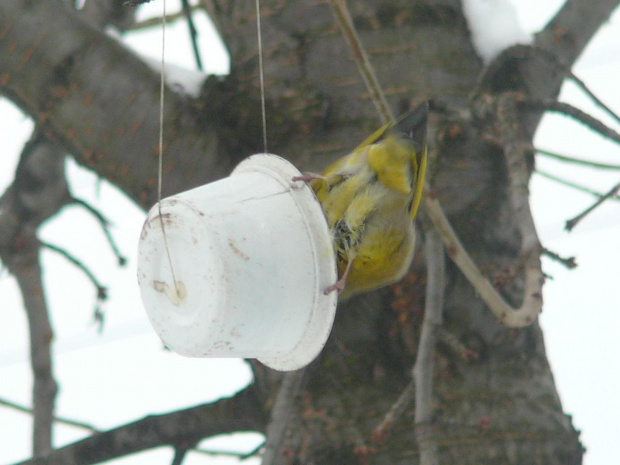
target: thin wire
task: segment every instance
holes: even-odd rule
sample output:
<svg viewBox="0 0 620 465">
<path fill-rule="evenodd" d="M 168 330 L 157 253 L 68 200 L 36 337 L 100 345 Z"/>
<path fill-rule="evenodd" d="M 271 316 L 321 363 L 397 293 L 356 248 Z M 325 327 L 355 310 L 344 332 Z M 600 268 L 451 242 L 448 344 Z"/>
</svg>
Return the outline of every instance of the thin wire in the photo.
<svg viewBox="0 0 620 465">
<path fill-rule="evenodd" d="M 262 37 L 261 29 L 260 8 L 260 0 L 256 0 L 257 35 L 259 62 L 259 73 L 261 98 L 262 125 L 264 153 L 268 153 L 267 146 L 267 137 L 266 114 L 265 93 L 263 60 Z"/>
<path fill-rule="evenodd" d="M 162 26 L 162 44 L 161 61 L 160 84 L 160 97 L 159 120 L 159 133 L 158 156 L 158 213 L 167 257 L 174 285 L 175 291 L 179 296 L 179 291 L 168 245 L 161 208 L 162 189 L 163 177 L 163 133 L 164 111 L 165 70 L 166 16 L 166 0 L 163 1 Z"/>
<path fill-rule="evenodd" d="M 165 75 L 165 43 L 166 21 L 166 0 L 163 1 L 162 26 L 161 62 L 160 81 L 160 96 L 159 119 L 159 134 L 158 157 L 158 203 L 161 204 L 162 192 L 163 166 L 163 130 L 164 108 L 164 97 Z M 161 216 L 161 210 L 160 213 L 160 218 Z"/>
</svg>

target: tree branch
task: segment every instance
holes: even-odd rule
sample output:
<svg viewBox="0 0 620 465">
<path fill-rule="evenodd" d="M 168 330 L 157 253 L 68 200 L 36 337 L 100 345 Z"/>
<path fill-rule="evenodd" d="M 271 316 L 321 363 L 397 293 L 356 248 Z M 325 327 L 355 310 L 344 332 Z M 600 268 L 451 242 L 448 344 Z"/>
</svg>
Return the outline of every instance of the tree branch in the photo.
<svg viewBox="0 0 620 465">
<path fill-rule="evenodd" d="M 29 114 L 73 155 L 78 162 L 95 170 L 100 175 L 119 186 L 143 207 L 152 206 L 157 198 L 154 182 L 159 128 L 159 76 L 136 55 L 119 43 L 85 22 L 64 2 L 36 2 L 30 5 L 20 0 L 3 0 L 0 4 L 0 29 L 3 35 L 0 47 L 0 91 Z M 166 152 L 173 155 L 166 157 L 164 196 L 187 189 L 229 173 L 233 164 L 231 158 L 218 147 L 214 119 L 208 115 L 218 112 L 216 108 L 206 113 L 197 111 L 192 100 L 166 87 L 165 96 L 164 133 L 175 137 L 166 137 Z M 23 61 L 27 57 L 27 67 Z"/>
<path fill-rule="evenodd" d="M 427 191 L 424 200 L 427 213 L 444 242 L 448 256 L 452 259 L 496 317 L 505 325 L 511 327 L 519 327 L 529 325 L 542 308 L 542 297 L 531 291 L 541 287 L 542 274 L 532 270 L 526 274 L 526 280 L 525 289 L 529 291 L 525 296 L 522 306 L 516 309 L 510 307 L 488 280 L 480 271 L 463 246 L 444 213 L 438 200 Z"/>
<path fill-rule="evenodd" d="M 54 416 L 53 421 L 60 424 L 77 428 L 84 429 L 91 432 L 98 432 L 99 430 L 92 425 L 87 423 L 63 417 Z M 13 409 L 17 411 L 32 415 L 35 411 L 33 409 L 16 403 L 5 399 L 0 398 L 0 405 Z"/>
<path fill-rule="evenodd" d="M 395 403 L 391 407 L 379 425 L 372 431 L 371 439 L 375 442 L 383 442 L 386 435 L 387 435 L 395 421 L 408 409 L 415 396 L 415 383 L 412 379 L 407 385 Z"/>
<path fill-rule="evenodd" d="M 618 123 L 620 123 L 620 117 L 616 113 L 594 94 L 584 82 L 571 71 L 569 76 L 571 80 L 575 82 L 592 101 L 602 109 Z"/>
<path fill-rule="evenodd" d="M 84 200 L 71 196 L 72 203 L 84 208 L 95 217 L 104 233 L 109 244 L 117 259 L 119 266 L 125 266 L 128 260 L 121 253 L 109 229 L 110 221 L 100 212 L 93 206 Z"/>
<path fill-rule="evenodd" d="M 220 399 L 214 402 L 166 414 L 149 416 L 141 420 L 90 437 L 53 451 L 43 457 L 22 462 L 18 465 L 87 465 L 101 462 L 161 446 L 171 446 L 176 448 L 180 445 L 197 442 L 208 437 L 240 431 L 254 431 L 265 432 L 265 420 L 262 409 L 256 397 L 255 389 L 251 385 L 231 397 Z"/>
<path fill-rule="evenodd" d="M 149 3 L 153 0 L 126 0 L 123 5 L 126 7 L 130 8 L 132 7 L 136 7 L 142 4 Z"/>
<path fill-rule="evenodd" d="M 489 65 L 481 77 L 479 87 L 474 93 L 475 99 L 484 94 L 498 95 L 504 92 L 520 92 L 534 99 L 557 99 L 563 80 L 572 74 L 570 70 L 588 43 L 617 7 L 620 0 L 600 0 L 594 3 L 590 0 L 567 0 L 558 12 L 541 32 L 535 34 L 533 46 L 516 45 L 505 50 Z M 543 113 L 540 111 L 531 113 L 523 125 L 525 137 L 531 139 L 539 123 Z"/>
<path fill-rule="evenodd" d="M 620 182 L 611 189 L 593 204 L 584 211 L 572 219 L 567 221 L 565 228 L 567 231 L 571 231 L 579 222 L 599 206 L 605 201 L 610 198 L 612 198 L 617 195 L 617 194 L 620 189 Z"/>
<path fill-rule="evenodd" d="M 55 398 L 57 385 L 53 375 L 51 349 L 53 334 L 44 293 L 39 259 L 40 243 L 35 234 L 40 224 L 56 214 L 70 199 L 67 182 L 64 175 L 64 155 L 59 146 L 48 141 L 36 130 L 32 137 L 23 148 L 13 182 L 0 199 L 0 257 L 18 282 L 28 320 L 30 335 L 30 355 L 34 381 L 33 390 L 33 455 L 38 456 L 51 451 L 51 439 Z"/>
<path fill-rule="evenodd" d="M 377 78 L 372 65 L 357 33 L 354 26 L 345 0 L 327 0 L 332 9 L 337 22 L 341 29 L 343 35 L 352 51 L 353 57 L 359 72 L 370 94 L 371 99 L 375 106 L 381 118 L 383 125 L 395 119 L 392 111 L 386 100 L 382 87 Z"/>
<path fill-rule="evenodd" d="M 540 99 L 520 98 L 519 103 L 527 108 L 542 111 L 551 111 L 565 114 L 582 123 L 605 137 L 614 141 L 620 143 L 620 134 L 597 119 L 577 108 L 567 103 L 557 101 L 548 99 Z"/>
<path fill-rule="evenodd" d="M 43 456 L 51 450 L 52 446 L 51 439 L 54 414 L 55 397 L 57 392 L 57 384 L 53 376 L 51 346 L 53 338 L 53 333 L 43 290 L 42 273 L 39 261 L 38 245 L 36 238 L 32 236 L 24 241 L 28 244 L 14 259 L 7 261 L 4 254 L 2 258 L 16 279 L 22 295 L 29 325 L 30 337 L 30 356 L 34 382 L 33 387 L 33 453 L 35 457 Z"/>
<path fill-rule="evenodd" d="M 147 29 L 153 27 L 161 27 L 162 22 L 160 17 L 153 17 L 135 23 L 129 27 L 129 30 L 138 30 Z M 180 11 L 174 13 L 170 13 L 166 15 L 166 23 L 170 24 L 180 19 L 184 19 L 186 15 L 184 11 L 180 9 Z M 194 11 L 204 8 L 200 5 L 190 5 L 190 10 L 193 14 Z"/>
<path fill-rule="evenodd" d="M 284 374 L 272 411 L 270 424 L 267 429 L 267 439 L 263 458 L 262 465 L 273 465 L 276 461 L 277 457 L 280 453 L 280 448 L 283 442 L 287 429 L 289 417 L 301 388 L 303 378 L 306 370 L 302 369 Z"/>
<path fill-rule="evenodd" d="M 190 448 L 189 446 L 176 446 L 174 456 L 171 465 L 181 465 L 183 462 Z"/>
<path fill-rule="evenodd" d="M 562 62 L 571 66 L 581 54 L 588 43 L 604 23 L 608 21 L 610 16 L 620 3 L 618 0 L 599 0 L 594 3 L 589 0 L 567 0 L 562 7 L 542 31 L 535 35 L 535 45 L 554 54 Z M 564 76 L 546 76 L 540 75 L 541 79 L 550 83 L 556 81 L 558 86 Z M 553 97 L 545 92 L 538 95 L 540 96 Z"/>
<path fill-rule="evenodd" d="M 188 0 L 182 0 L 182 10 L 187 22 L 190 35 L 190 39 L 191 43 L 197 68 L 202 71 L 204 69 L 203 66 L 197 41 L 198 36 L 198 32 L 195 26 L 192 15 L 192 10 L 189 4 Z"/>
<path fill-rule="evenodd" d="M 473 350 L 469 348 L 464 344 L 452 333 L 442 327 L 438 329 L 438 337 L 440 342 L 444 344 L 454 353 L 465 360 L 474 360 L 479 358 L 479 354 Z"/>
<path fill-rule="evenodd" d="M 81 10 L 78 11 L 79 17 L 98 29 L 102 29 L 107 26 L 111 26 L 121 32 L 126 30 L 131 27 L 135 20 L 136 12 L 135 8 L 128 8 L 122 4 L 122 0 L 87 0 L 84 4 Z"/>
<path fill-rule="evenodd" d="M 538 256 L 538 266 L 528 267 L 526 274 L 526 295 L 522 307 L 517 310 L 511 308 L 482 274 L 465 250 L 448 221 L 438 201 L 430 198 L 425 188 L 425 204 L 432 221 L 444 240 L 448 253 L 494 313 L 504 325 L 518 327 L 533 323 L 535 317 L 542 309 L 542 289 L 543 277 Z M 369 91 L 373 102 L 384 119 L 388 116 L 383 92 L 372 71 L 369 75 L 368 70 L 373 71 L 363 46 L 355 34 L 345 0 L 328 0 L 353 52 L 355 61 Z M 520 193 L 512 197 L 514 209 L 521 215 L 522 234 L 527 233 L 524 240 L 529 241 L 522 244 L 522 251 L 530 255 L 531 228 L 527 224 L 527 215 L 521 213 L 529 209 L 527 195 L 524 202 Z M 513 171 L 510 175 L 514 182 L 513 187 L 527 192 L 527 172 Z M 511 151 L 509 160 L 515 161 L 516 157 Z M 540 243 L 538 249 L 533 254 L 540 253 Z"/>
<path fill-rule="evenodd" d="M 258 448 L 249 452 L 234 452 L 230 451 L 195 448 L 195 447 L 190 449 L 196 453 L 211 456 L 221 456 L 234 457 L 243 460 L 256 455 L 258 451 Z M 64 417 L 54 416 L 54 422 L 60 424 L 89 431 L 93 433 L 99 433 L 103 431 L 88 423 L 83 422 Z M 0 405 L 26 414 L 33 415 L 33 409 L 5 399 L 0 398 Z"/>
<path fill-rule="evenodd" d="M 442 324 L 443 299 L 445 283 L 445 260 L 442 241 L 436 231 L 429 228 L 426 235 L 427 282 L 425 310 L 416 360 L 413 372 L 413 376 L 415 384 L 415 429 L 416 439 L 420 449 L 420 465 L 438 465 L 439 461 L 434 428 L 432 423 L 433 411 L 433 379 L 437 331 Z"/>
<path fill-rule="evenodd" d="M 50 250 L 59 254 L 73 264 L 85 274 L 96 289 L 97 299 L 103 300 L 107 300 L 107 288 L 101 284 L 92 271 L 81 261 L 66 250 L 60 247 L 45 242 L 41 242 L 42 246 Z"/>
<path fill-rule="evenodd" d="M 536 168 L 535 173 L 536 173 L 548 179 L 571 188 L 594 196 L 600 198 L 604 196 L 605 194 L 595 190 L 567 180 L 556 176 Z M 610 197 L 611 199 L 616 201 L 620 200 L 620 196 L 615 195 Z"/>
<path fill-rule="evenodd" d="M 443 298 L 445 275 L 445 259 L 442 242 L 437 232 L 430 227 L 426 231 L 427 282 L 425 311 L 420 338 L 415 366 L 412 370 L 412 379 L 377 427 L 373 430 L 372 441 L 381 442 L 394 423 L 407 409 L 414 399 L 416 403 L 415 421 L 416 425 L 416 433 L 423 458 L 421 464 L 428 465 L 437 463 L 436 446 L 433 439 L 431 420 L 432 414 L 432 396 L 434 353 L 442 322 Z"/>
<path fill-rule="evenodd" d="M 585 160 L 577 158 L 570 156 L 563 155 L 543 149 L 537 148 L 532 147 L 532 151 L 548 157 L 554 159 L 564 162 L 598 169 L 609 170 L 620 170 L 620 165 L 595 162 L 589 160 Z"/>
<path fill-rule="evenodd" d="M 557 262 L 560 263 L 569 269 L 573 269 L 577 267 L 577 263 L 576 262 L 575 257 L 570 257 L 566 258 L 561 256 L 555 252 L 545 248 L 544 247 L 542 251 L 544 255 Z"/>
</svg>

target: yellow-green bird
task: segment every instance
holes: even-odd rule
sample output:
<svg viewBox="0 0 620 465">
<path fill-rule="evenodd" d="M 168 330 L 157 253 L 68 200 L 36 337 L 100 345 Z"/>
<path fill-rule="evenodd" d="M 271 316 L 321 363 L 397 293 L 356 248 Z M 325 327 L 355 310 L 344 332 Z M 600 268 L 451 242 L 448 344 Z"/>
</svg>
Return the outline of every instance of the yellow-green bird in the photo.
<svg viewBox="0 0 620 465">
<path fill-rule="evenodd" d="M 339 159 L 325 170 L 322 176 L 309 174 L 294 179 L 308 181 L 324 210 L 332 236 L 338 267 L 338 281 L 323 291 L 327 293 L 339 290 L 341 301 L 355 294 L 391 284 L 401 279 L 408 269 L 413 258 L 415 242 L 415 232 L 413 221 L 420 205 L 427 162 L 426 132 L 429 103 L 425 102 L 402 116 L 395 122 L 388 124 L 375 132 L 349 154 Z"/>
</svg>

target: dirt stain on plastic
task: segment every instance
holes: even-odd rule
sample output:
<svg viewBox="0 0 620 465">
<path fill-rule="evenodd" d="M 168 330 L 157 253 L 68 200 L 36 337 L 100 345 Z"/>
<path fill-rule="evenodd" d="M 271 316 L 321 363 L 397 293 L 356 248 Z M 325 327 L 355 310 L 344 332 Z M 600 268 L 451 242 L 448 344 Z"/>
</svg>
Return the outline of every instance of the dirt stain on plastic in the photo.
<svg viewBox="0 0 620 465">
<path fill-rule="evenodd" d="M 229 239 L 228 242 L 229 247 L 232 249 L 235 254 L 241 258 L 246 261 L 250 261 L 250 257 L 245 253 L 238 248 L 237 248 L 232 239 Z"/>
<path fill-rule="evenodd" d="M 170 300 L 173 305 L 178 306 L 182 304 L 186 300 L 187 296 L 187 292 L 185 284 L 181 281 L 176 281 L 176 286 L 170 286 L 167 282 L 154 280 L 152 283 L 152 286 L 155 291 L 166 294 Z"/>
</svg>

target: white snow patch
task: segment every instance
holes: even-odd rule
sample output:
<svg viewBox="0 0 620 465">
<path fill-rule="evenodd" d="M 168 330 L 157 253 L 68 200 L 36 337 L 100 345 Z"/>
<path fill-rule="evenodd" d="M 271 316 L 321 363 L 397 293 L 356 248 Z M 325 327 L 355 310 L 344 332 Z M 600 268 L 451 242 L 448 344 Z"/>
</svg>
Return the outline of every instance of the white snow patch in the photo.
<svg viewBox="0 0 620 465">
<path fill-rule="evenodd" d="M 191 97 L 195 98 L 199 97 L 201 88 L 203 83 L 209 75 L 203 71 L 189 69 L 176 65 L 170 63 L 166 63 L 165 68 L 165 80 L 168 85 L 178 90 Z M 158 73 L 161 71 L 161 60 L 157 60 L 140 54 L 140 57 L 147 65 Z"/>
<path fill-rule="evenodd" d="M 532 36 L 524 31 L 519 21 L 516 9 L 509 0 L 462 0 L 463 11 L 471 33 L 473 44 L 478 55 L 487 63 L 497 56 L 501 51 L 515 44 L 529 44 L 532 40 Z"/>
</svg>

